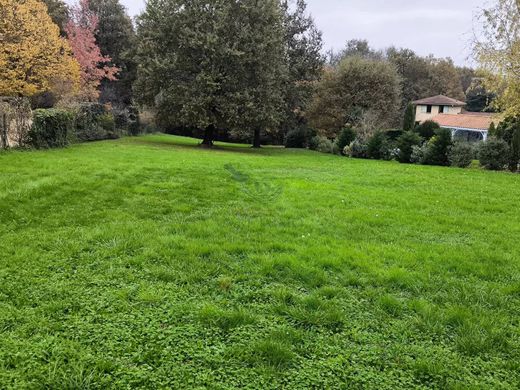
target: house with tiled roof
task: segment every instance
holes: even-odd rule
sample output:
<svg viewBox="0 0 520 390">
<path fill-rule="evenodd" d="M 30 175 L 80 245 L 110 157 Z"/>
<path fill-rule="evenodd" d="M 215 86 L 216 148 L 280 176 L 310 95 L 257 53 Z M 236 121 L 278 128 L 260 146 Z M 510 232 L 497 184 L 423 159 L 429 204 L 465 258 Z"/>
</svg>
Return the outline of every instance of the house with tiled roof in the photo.
<svg viewBox="0 0 520 390">
<path fill-rule="evenodd" d="M 421 123 L 431 120 L 439 124 L 443 128 L 451 129 L 453 137 L 481 140 L 486 140 L 488 136 L 488 130 L 493 122 L 497 124 L 497 119 L 494 114 L 486 113 L 473 113 L 464 111 L 465 104 L 467 103 L 441 95 L 430 97 L 412 102 L 416 108 L 416 122 Z"/>
</svg>

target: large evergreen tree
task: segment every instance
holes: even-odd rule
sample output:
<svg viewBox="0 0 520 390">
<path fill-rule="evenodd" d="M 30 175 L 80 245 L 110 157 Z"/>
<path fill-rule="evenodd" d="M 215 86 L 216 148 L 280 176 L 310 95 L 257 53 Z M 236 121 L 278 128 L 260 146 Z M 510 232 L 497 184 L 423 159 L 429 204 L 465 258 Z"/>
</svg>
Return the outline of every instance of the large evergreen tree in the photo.
<svg viewBox="0 0 520 390">
<path fill-rule="evenodd" d="M 202 145 L 211 146 L 217 129 L 222 128 L 228 129 L 236 116 L 237 107 L 234 103 L 240 91 L 235 81 L 235 75 L 239 70 L 240 52 L 234 48 L 236 26 L 242 21 L 230 19 L 232 3 L 228 1 L 216 0 L 205 1 L 201 0 L 150 0 L 147 4 L 144 12 L 137 21 L 138 45 L 137 49 L 138 75 L 135 87 L 136 96 L 139 102 L 154 109 L 159 123 L 168 126 L 184 126 L 204 130 L 205 134 Z"/>
<path fill-rule="evenodd" d="M 285 89 L 285 101 L 283 119 L 280 127 L 284 136 L 289 131 L 305 125 L 305 119 L 304 114 L 311 101 L 315 83 L 321 76 L 325 60 L 321 52 L 323 44 L 321 32 L 317 28 L 312 18 L 306 11 L 307 6 L 305 0 L 296 0 L 296 4 L 287 0 L 283 1 L 285 38 L 288 77 Z"/>
<path fill-rule="evenodd" d="M 280 119 L 280 111 L 283 106 L 283 91 L 281 86 L 285 77 L 285 69 L 281 7 L 278 0 L 244 0 L 240 1 L 218 0 L 150 0 L 144 13 L 138 18 L 138 56 L 139 64 L 136 92 L 140 102 L 155 109 L 160 122 L 172 126 L 184 126 L 205 130 L 203 145 L 211 146 L 217 129 L 241 132 L 253 138 L 255 146 L 259 146 L 261 133 L 275 126 Z"/>
<path fill-rule="evenodd" d="M 98 45 L 103 55 L 111 58 L 111 65 L 120 69 L 118 75 L 118 80 L 115 81 L 106 79 L 102 81 L 100 99 L 101 102 L 109 102 L 116 105 L 128 105 L 132 103 L 132 85 L 136 77 L 136 65 L 133 58 L 133 51 L 136 41 L 134 28 L 132 22 L 125 9 L 121 4 L 119 0 L 89 0 L 89 8 L 98 16 L 98 25 L 95 36 Z"/>
<path fill-rule="evenodd" d="M 241 52 L 239 64 L 240 71 L 232 76 L 241 89 L 237 102 L 239 110 L 238 120 L 234 125 L 235 132 L 243 133 L 247 132 L 253 138 L 253 147 L 260 147 L 262 134 L 275 129 L 281 122 L 284 104 L 284 86 L 287 79 L 287 67 L 284 43 L 283 14 L 278 0 L 242 0 L 234 6 L 232 19 L 239 20 L 235 41 L 236 49 Z"/>
</svg>

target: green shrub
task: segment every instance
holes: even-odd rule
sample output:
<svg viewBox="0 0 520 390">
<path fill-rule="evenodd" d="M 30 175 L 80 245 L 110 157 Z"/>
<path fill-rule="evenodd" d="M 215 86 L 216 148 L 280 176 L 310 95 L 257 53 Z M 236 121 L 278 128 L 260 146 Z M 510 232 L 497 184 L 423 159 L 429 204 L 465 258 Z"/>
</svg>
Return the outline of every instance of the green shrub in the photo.
<svg viewBox="0 0 520 390">
<path fill-rule="evenodd" d="M 354 158 L 368 158 L 367 149 L 367 144 L 363 142 L 358 139 L 355 139 L 349 146 L 345 147 L 343 153 L 347 156 Z"/>
<path fill-rule="evenodd" d="M 140 118 L 139 111 L 135 106 L 128 106 L 123 108 L 115 108 L 112 110 L 115 120 L 115 125 L 117 130 L 124 132 L 128 135 L 132 136 L 136 136 L 144 132 L 144 128 L 141 126 L 141 122 Z"/>
<path fill-rule="evenodd" d="M 397 150 L 398 148 L 397 156 L 397 160 L 402 163 L 411 163 L 412 161 L 411 159 L 414 146 L 420 146 L 422 142 L 422 138 L 416 133 L 412 131 L 405 131 L 397 140 Z"/>
<path fill-rule="evenodd" d="M 410 162 L 416 164 L 421 164 L 423 163 L 425 154 L 428 147 L 427 143 L 426 143 L 422 145 L 414 145 L 412 148 L 412 152 L 410 158 Z"/>
<path fill-rule="evenodd" d="M 307 145 L 307 136 L 306 132 L 304 128 L 299 128 L 291 130 L 287 133 L 285 141 L 285 147 L 288 148 L 305 148 Z"/>
<path fill-rule="evenodd" d="M 436 131 L 440 129 L 440 127 L 436 122 L 429 120 L 424 122 L 415 128 L 414 131 L 418 133 L 420 136 L 426 140 L 429 140 L 436 135 Z"/>
<path fill-rule="evenodd" d="M 427 145 L 422 161 L 422 164 L 431 165 L 447 166 L 450 165 L 448 157 L 449 152 L 452 145 L 452 138 L 451 131 L 447 129 L 440 128 L 435 131 L 435 136 L 431 138 Z"/>
<path fill-rule="evenodd" d="M 480 165 L 486 169 L 491 170 L 500 170 L 505 169 L 509 162 L 510 149 L 506 141 L 494 137 L 490 137 L 487 141 L 482 143 L 479 145 L 478 156 L 480 161 Z"/>
<path fill-rule="evenodd" d="M 331 141 L 327 138 L 323 136 L 315 136 L 317 137 L 313 137 L 309 143 L 309 149 L 317 151 L 323 153 L 334 153 L 334 145 L 332 141 Z"/>
<path fill-rule="evenodd" d="M 392 154 L 392 146 L 386 136 L 383 132 L 377 132 L 369 138 L 367 145 L 367 157 L 373 159 L 391 160 Z"/>
<path fill-rule="evenodd" d="M 33 116 L 33 123 L 28 135 L 29 145 L 38 148 L 49 148 L 64 147 L 74 140 L 74 135 L 73 124 L 74 116 L 70 111 L 59 109 L 39 109 L 34 111 Z"/>
<path fill-rule="evenodd" d="M 106 138 L 115 139 L 120 137 L 120 132 L 116 130 L 116 122 L 114 116 L 110 113 L 107 112 L 99 116 L 97 120 L 99 126 L 104 132 Z"/>
<path fill-rule="evenodd" d="M 450 164 L 455 167 L 466 168 L 470 166 L 475 156 L 474 149 L 471 143 L 465 142 L 456 142 L 451 148 L 448 156 Z"/>
<path fill-rule="evenodd" d="M 384 132 L 386 136 L 387 139 L 391 141 L 397 141 L 398 138 L 404 134 L 404 131 L 399 129 L 391 129 L 389 130 L 385 130 Z"/>
<path fill-rule="evenodd" d="M 336 146 L 339 151 L 343 152 L 346 146 L 350 145 L 355 139 L 356 138 L 356 134 L 353 128 L 349 126 L 347 126 L 343 128 L 335 142 Z"/>
<path fill-rule="evenodd" d="M 508 161 L 509 169 L 513 172 L 517 172 L 520 161 L 520 117 L 508 117 L 503 121 L 496 127 L 495 131 L 490 130 L 490 136 L 495 136 L 500 139 L 504 140 L 509 146 L 509 163 Z"/>
<path fill-rule="evenodd" d="M 84 103 L 79 108 L 76 117 L 76 132 L 78 140 L 83 141 L 91 141 L 117 138 L 121 135 L 119 130 L 116 130 L 116 121 L 114 117 L 102 104 L 94 103 Z M 119 117 L 118 122 L 122 119 Z"/>
</svg>

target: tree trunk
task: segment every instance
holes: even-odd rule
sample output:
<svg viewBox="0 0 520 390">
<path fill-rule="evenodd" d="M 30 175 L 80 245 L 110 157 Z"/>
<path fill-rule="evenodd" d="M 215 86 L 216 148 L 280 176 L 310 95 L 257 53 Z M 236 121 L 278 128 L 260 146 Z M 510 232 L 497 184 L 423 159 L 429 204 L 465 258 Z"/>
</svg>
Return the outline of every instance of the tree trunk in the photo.
<svg viewBox="0 0 520 390">
<path fill-rule="evenodd" d="M 7 149 L 8 147 L 8 131 L 7 116 L 8 115 L 4 114 L 2 116 L 2 120 L 0 132 L 0 148 L 3 148 Z"/>
<path fill-rule="evenodd" d="M 201 146 L 205 147 L 210 148 L 213 146 L 214 135 L 215 131 L 215 126 L 212 124 L 205 129 L 204 138 L 201 144 Z"/>
<path fill-rule="evenodd" d="M 259 128 L 255 129 L 254 133 L 253 148 L 260 148 L 261 146 L 261 132 Z"/>
</svg>

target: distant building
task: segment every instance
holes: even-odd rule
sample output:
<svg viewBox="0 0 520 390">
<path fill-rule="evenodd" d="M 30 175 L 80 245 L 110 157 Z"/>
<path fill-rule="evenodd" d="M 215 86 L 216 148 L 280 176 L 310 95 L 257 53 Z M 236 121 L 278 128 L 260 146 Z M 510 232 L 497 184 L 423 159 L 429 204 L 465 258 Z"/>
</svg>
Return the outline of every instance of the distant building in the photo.
<svg viewBox="0 0 520 390">
<path fill-rule="evenodd" d="M 416 106 L 416 120 L 419 124 L 429 120 L 436 122 L 443 128 L 450 129 L 454 138 L 461 138 L 469 140 L 486 140 L 488 137 L 488 132 L 492 122 L 497 122 L 492 113 L 475 113 L 465 112 L 463 109 L 467 103 L 441 95 L 432 97 L 419 100 L 412 103 Z"/>
</svg>

